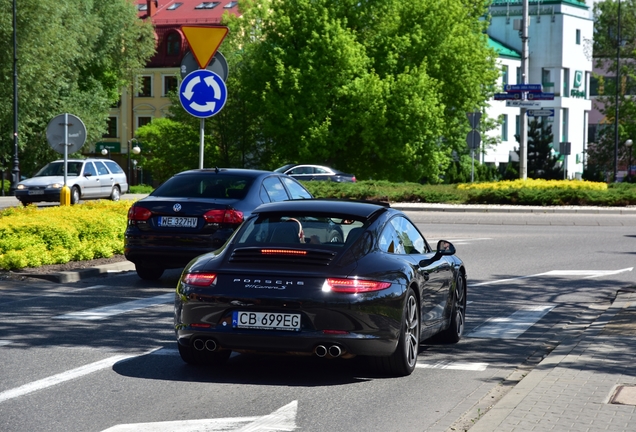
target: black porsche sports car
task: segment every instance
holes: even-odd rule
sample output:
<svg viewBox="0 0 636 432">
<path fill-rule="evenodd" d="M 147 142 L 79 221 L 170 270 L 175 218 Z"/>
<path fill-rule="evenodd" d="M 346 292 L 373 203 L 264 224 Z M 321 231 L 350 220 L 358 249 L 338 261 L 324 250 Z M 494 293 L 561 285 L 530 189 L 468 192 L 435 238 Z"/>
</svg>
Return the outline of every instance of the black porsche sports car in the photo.
<svg viewBox="0 0 636 432">
<path fill-rule="evenodd" d="M 398 376 L 410 374 L 416 366 L 420 341 L 433 336 L 450 343 L 460 341 L 465 323 L 467 285 L 465 268 L 449 241 L 440 240 L 434 251 L 416 227 L 403 212 L 376 203 L 318 199 L 263 204 L 256 209 L 221 249 L 197 257 L 187 265 L 178 283 L 175 304 L 175 327 L 180 355 L 185 362 L 192 364 L 222 364 L 229 358 L 231 351 L 313 355 L 325 358 L 367 356 L 381 372 Z"/>
</svg>

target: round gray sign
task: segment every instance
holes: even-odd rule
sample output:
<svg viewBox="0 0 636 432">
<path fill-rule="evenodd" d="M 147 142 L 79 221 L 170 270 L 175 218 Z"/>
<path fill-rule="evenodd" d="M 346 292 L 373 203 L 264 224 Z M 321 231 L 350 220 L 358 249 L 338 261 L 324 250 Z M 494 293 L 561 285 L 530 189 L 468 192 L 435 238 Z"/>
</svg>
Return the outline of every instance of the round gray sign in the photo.
<svg viewBox="0 0 636 432">
<path fill-rule="evenodd" d="M 77 117 L 71 114 L 60 114 L 52 119 L 47 126 L 46 134 L 47 140 L 51 148 L 60 153 L 64 154 L 64 147 L 66 144 L 68 154 L 78 151 L 85 143 L 87 135 L 87 131 L 83 122 Z"/>
<path fill-rule="evenodd" d="M 223 81 L 227 81 L 227 77 L 229 72 L 227 60 L 225 58 L 219 51 L 217 51 L 210 62 L 206 69 L 215 73 L 220 76 Z M 191 51 L 188 51 L 184 56 L 181 63 L 180 72 L 182 80 L 190 73 L 196 70 L 200 69 L 198 64 Z"/>
</svg>

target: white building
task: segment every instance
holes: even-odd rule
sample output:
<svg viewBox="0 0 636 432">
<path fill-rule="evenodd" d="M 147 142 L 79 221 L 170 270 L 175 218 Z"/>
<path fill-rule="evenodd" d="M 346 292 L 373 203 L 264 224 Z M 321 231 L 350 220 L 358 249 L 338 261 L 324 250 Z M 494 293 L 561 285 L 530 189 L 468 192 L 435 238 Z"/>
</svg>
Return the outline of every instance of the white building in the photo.
<svg viewBox="0 0 636 432">
<path fill-rule="evenodd" d="M 589 84 L 593 66 L 592 55 L 593 22 L 590 7 L 580 0 L 529 0 L 528 53 L 529 74 L 525 84 L 541 84 L 543 93 L 554 93 L 554 100 L 541 100 L 539 106 L 531 109 L 554 109 L 554 117 L 541 117 L 545 121 L 551 121 L 554 138 L 553 149 L 558 152 L 560 142 L 571 142 L 571 152 L 567 159 L 568 178 L 580 177 L 584 168 L 587 137 L 588 116 L 593 106 L 589 97 Z M 499 61 L 502 68 L 502 84 L 521 84 L 521 59 L 522 43 L 520 34 L 523 0 L 494 0 L 490 7 L 491 23 L 487 33 L 500 53 Z M 519 130 L 520 108 L 507 107 L 507 102 L 492 100 L 487 111 L 489 117 L 496 118 L 501 115 L 505 116 L 501 131 L 490 132 L 490 134 L 499 134 L 502 142 L 496 148 L 487 149 L 483 157 L 483 163 L 508 163 L 510 153 L 519 148 L 514 136 Z"/>
</svg>

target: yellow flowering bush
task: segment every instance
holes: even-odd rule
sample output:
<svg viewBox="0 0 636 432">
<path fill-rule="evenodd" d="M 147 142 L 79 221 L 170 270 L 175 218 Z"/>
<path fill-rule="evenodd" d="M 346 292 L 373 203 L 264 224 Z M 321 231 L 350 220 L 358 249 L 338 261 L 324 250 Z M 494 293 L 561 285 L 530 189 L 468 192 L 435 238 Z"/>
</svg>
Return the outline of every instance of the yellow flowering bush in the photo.
<svg viewBox="0 0 636 432">
<path fill-rule="evenodd" d="M 555 180 L 533 179 L 522 180 L 518 179 L 512 180 L 495 182 L 459 184 L 457 189 L 470 190 L 477 190 L 492 189 L 496 190 L 519 189 L 563 189 L 586 190 L 595 190 L 602 191 L 608 189 L 607 183 L 601 182 L 594 182 L 582 180 Z"/>
<path fill-rule="evenodd" d="M 116 202 L 101 200 L 87 202 L 81 205 L 48 207 L 40 208 L 33 206 L 10 208 L 0 212 L 0 269 L 16 269 L 105 257 L 123 253 L 124 233 L 127 221 L 127 212 L 134 201 L 124 200 Z"/>
</svg>

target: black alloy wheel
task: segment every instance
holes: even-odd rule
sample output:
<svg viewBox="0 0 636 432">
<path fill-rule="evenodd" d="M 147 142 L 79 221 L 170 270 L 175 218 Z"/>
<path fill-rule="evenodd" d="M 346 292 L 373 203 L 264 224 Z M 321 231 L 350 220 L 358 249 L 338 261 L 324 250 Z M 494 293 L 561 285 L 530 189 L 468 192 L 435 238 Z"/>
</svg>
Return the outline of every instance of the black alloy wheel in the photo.
<svg viewBox="0 0 636 432">
<path fill-rule="evenodd" d="M 465 326 L 466 310 L 466 278 L 460 273 L 457 278 L 455 290 L 453 297 L 453 306 L 451 312 L 450 323 L 448 328 L 439 334 L 438 341 L 445 343 L 457 343 L 461 338 L 463 334 Z"/>
<path fill-rule="evenodd" d="M 399 342 L 395 351 L 392 355 L 384 357 L 373 357 L 379 370 L 393 376 L 406 376 L 411 374 L 416 367 L 419 350 L 420 334 L 421 328 L 419 303 L 413 290 L 409 288 L 406 294 L 406 298 L 401 327 Z"/>
</svg>

